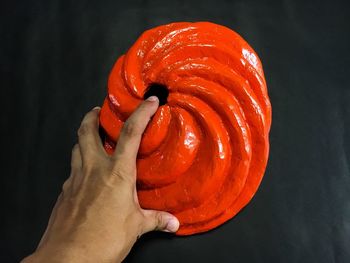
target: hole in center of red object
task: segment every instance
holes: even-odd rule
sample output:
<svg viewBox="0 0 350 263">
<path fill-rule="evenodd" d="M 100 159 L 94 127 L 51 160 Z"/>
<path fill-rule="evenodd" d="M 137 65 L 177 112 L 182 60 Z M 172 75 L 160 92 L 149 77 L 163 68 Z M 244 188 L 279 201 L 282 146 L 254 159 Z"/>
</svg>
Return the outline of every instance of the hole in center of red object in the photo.
<svg viewBox="0 0 350 263">
<path fill-rule="evenodd" d="M 163 105 L 167 103 L 167 99 L 169 94 L 169 92 L 166 86 L 161 84 L 155 83 L 154 83 L 150 85 L 145 93 L 143 98 L 146 99 L 151 96 L 157 96 L 159 100 L 159 106 Z"/>
</svg>

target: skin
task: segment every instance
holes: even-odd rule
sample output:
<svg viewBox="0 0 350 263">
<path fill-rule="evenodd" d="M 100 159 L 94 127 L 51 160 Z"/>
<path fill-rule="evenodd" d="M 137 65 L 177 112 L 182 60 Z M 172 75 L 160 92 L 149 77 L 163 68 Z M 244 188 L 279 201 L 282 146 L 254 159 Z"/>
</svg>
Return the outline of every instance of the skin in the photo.
<svg viewBox="0 0 350 263">
<path fill-rule="evenodd" d="M 110 156 L 105 151 L 98 133 L 100 108 L 96 107 L 85 116 L 78 131 L 78 142 L 72 150 L 71 169 L 70 176 L 64 184 L 62 191 L 53 210 L 46 230 L 35 252 L 21 262 L 121 262 L 127 255 L 138 238 L 145 233 L 155 230 L 170 232 L 176 232 L 179 227 L 179 221 L 172 215 L 166 212 L 142 209 L 139 204 L 136 189 L 136 159 L 142 135 L 150 119 L 157 109 L 159 104 L 157 97 L 151 96 L 140 105 L 124 124 L 114 154 Z"/>
</svg>

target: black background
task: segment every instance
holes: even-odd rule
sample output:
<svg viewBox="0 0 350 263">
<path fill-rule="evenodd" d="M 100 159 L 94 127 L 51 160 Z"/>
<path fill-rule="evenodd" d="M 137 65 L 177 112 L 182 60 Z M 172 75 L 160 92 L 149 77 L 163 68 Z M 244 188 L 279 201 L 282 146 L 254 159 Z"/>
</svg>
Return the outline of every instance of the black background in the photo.
<svg viewBox="0 0 350 263">
<path fill-rule="evenodd" d="M 139 240 L 126 261 L 135 262 L 350 262 L 350 114 L 349 59 L 350 33 L 349 5 L 336 1 L 221 1 L 88 1 L 1 1 L 0 28 L 1 118 L 1 227 L 0 262 L 16 262 L 34 250 L 46 226 L 49 215 L 63 183 L 69 174 L 70 152 L 76 140 L 76 131 L 84 114 L 93 107 L 101 104 L 106 93 L 107 76 L 115 60 L 124 53 L 144 30 L 158 25 L 176 21 L 211 21 L 228 26 L 243 36 L 258 53 L 263 63 L 273 109 L 270 158 L 263 182 L 252 202 L 236 217 L 217 229 L 204 234 L 188 237 L 175 237 L 160 233 L 147 234 Z"/>
</svg>

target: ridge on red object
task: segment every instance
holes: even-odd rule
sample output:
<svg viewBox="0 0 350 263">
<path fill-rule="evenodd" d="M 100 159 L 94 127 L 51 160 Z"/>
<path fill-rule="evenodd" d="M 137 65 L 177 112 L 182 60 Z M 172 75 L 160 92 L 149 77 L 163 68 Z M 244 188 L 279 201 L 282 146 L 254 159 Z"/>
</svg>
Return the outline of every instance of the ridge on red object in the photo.
<svg viewBox="0 0 350 263">
<path fill-rule="evenodd" d="M 229 28 L 209 22 L 180 22 L 160 26 L 144 32 L 128 51 L 117 60 L 109 76 L 108 85 L 108 94 L 100 112 L 100 124 L 105 133 L 104 144 L 107 152 L 112 153 L 124 122 L 143 100 L 150 86 L 167 87 L 169 94 L 165 104 L 159 107 L 148 126 L 142 138 L 137 163 L 137 190 L 141 208 L 167 211 L 175 215 L 180 221 L 180 227 L 176 235 L 188 235 L 211 230 L 233 217 L 249 202 L 257 190 L 264 174 L 267 162 L 269 149 L 269 133 L 271 122 L 271 108 L 262 66 L 258 56 L 245 40 Z"/>
</svg>

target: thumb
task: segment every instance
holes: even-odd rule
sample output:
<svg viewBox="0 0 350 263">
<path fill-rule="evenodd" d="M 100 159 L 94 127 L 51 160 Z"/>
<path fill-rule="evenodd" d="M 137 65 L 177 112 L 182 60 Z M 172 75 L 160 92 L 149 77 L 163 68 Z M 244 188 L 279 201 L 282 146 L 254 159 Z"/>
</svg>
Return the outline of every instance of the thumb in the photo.
<svg viewBox="0 0 350 263">
<path fill-rule="evenodd" d="M 179 229 L 179 222 L 177 218 L 171 214 L 166 212 L 153 210 L 143 210 L 145 217 L 144 227 L 143 230 L 143 234 L 151 231 L 158 230 L 156 231 L 170 232 L 174 233 L 175 232 Z"/>
</svg>

